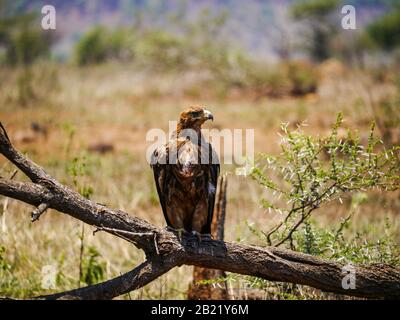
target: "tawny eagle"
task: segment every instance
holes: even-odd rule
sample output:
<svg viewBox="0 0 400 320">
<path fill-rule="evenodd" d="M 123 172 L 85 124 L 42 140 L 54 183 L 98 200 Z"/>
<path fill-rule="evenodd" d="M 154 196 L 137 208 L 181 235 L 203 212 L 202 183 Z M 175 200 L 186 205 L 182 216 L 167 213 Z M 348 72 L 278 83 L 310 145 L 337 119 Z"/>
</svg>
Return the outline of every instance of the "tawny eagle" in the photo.
<svg viewBox="0 0 400 320">
<path fill-rule="evenodd" d="M 175 229 L 204 234 L 210 234 L 218 176 L 220 169 L 218 157 L 210 143 L 206 142 L 201 130 L 203 123 L 208 120 L 213 120 L 213 115 L 208 110 L 198 106 L 192 106 L 180 114 L 180 118 L 176 129 L 172 134 L 168 143 L 156 149 L 152 155 L 151 164 L 154 174 L 155 183 L 163 213 L 168 226 Z"/>
</svg>

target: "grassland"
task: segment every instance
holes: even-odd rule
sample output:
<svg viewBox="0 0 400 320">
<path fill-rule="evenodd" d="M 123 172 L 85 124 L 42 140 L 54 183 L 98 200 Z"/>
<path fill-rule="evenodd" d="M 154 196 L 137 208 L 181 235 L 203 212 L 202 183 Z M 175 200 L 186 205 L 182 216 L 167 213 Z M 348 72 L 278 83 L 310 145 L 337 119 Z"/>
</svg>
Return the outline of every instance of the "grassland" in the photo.
<svg viewBox="0 0 400 320">
<path fill-rule="evenodd" d="M 147 131 L 152 128 L 168 129 L 168 120 L 175 120 L 182 109 L 192 104 L 203 104 L 214 113 L 215 121 L 208 126 L 212 128 L 255 129 L 255 152 L 279 153 L 279 132 L 281 122 L 288 122 L 293 127 L 305 121 L 308 125 L 305 129 L 308 133 L 324 135 L 328 133 L 338 111 L 344 112 L 346 126 L 359 130 L 364 139 L 374 115 L 372 103 L 395 92 L 395 87 L 387 82 L 374 82 L 371 75 L 359 71 L 348 70 L 338 63 L 331 61 L 318 67 L 320 78 L 318 92 L 301 98 L 287 97 L 276 99 L 265 96 L 259 97 L 233 89 L 220 89 L 207 78 L 195 72 L 179 73 L 150 73 L 133 67 L 111 64 L 94 67 L 77 68 L 69 66 L 37 65 L 31 68 L 32 79 L 24 90 L 23 70 L 1 69 L 0 74 L 0 118 L 15 145 L 61 181 L 90 195 L 91 199 L 115 208 L 119 208 L 159 226 L 165 225 L 158 201 L 151 171 L 145 159 Z M 0 281 L 0 295 L 21 298 L 73 288 L 93 280 L 79 280 L 79 272 L 82 232 L 82 223 L 53 211 L 48 212 L 35 224 L 30 223 L 30 206 L 2 197 L 0 201 Z M 279 219 L 279 215 L 269 214 L 260 207 L 259 199 L 266 192 L 250 178 L 235 176 L 233 166 L 224 165 L 221 172 L 229 175 L 226 240 L 264 244 L 248 225 L 264 230 L 274 225 Z M 98 277 L 106 279 L 124 273 L 143 260 L 143 254 L 126 242 L 99 232 L 93 237 L 91 227 L 84 226 L 84 269 L 99 270 Z M 381 194 L 372 192 L 355 214 L 352 225 L 346 232 L 353 235 L 359 233 L 370 239 L 378 238 L 387 231 L 385 218 L 389 219 L 394 242 L 400 243 L 399 193 Z M 191 267 L 184 266 L 173 270 L 144 288 L 120 298 L 125 299 L 184 299 L 191 276 Z M 314 217 L 322 227 L 340 223 L 340 219 L 346 216 L 351 206 L 351 196 L 342 203 L 333 203 L 319 211 Z M 46 290 L 41 287 L 42 268 L 47 265 L 57 266 L 57 285 L 55 289 Z M 15 168 L 0 158 L 0 176 L 8 177 Z M 309 289 L 306 296 L 301 288 L 296 298 L 322 298 L 321 293 Z M 231 284 L 246 293 L 249 283 L 240 278 L 234 278 Z M 19 172 L 14 179 L 25 179 Z M 39 125 L 40 129 L 32 129 L 32 123 Z"/>
</svg>

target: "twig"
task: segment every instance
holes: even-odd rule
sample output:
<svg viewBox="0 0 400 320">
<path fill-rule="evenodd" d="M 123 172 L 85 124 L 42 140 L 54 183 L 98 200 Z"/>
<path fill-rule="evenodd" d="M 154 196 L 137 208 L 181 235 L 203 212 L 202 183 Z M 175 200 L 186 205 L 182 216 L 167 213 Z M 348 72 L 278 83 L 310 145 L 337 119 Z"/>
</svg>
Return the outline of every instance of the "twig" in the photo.
<svg viewBox="0 0 400 320">
<path fill-rule="evenodd" d="M 160 252 L 157 244 L 157 233 L 155 232 L 132 232 L 113 228 L 103 227 L 104 226 L 96 228 L 93 232 L 93 235 L 100 231 L 106 231 L 118 236 L 130 242 L 135 244 L 136 242 L 129 238 L 127 238 L 120 235 L 123 234 L 137 237 L 148 236 L 152 236 L 153 238 L 154 245 L 156 252 L 159 256 Z"/>
<path fill-rule="evenodd" d="M 293 234 L 297 229 L 311 214 L 313 210 L 311 208 L 307 213 L 303 214 L 297 222 L 298 223 L 294 224 L 286 236 L 281 240 L 277 242 L 277 243 L 273 246 L 278 247 L 288 240 L 290 240 L 291 249 L 293 249 L 293 240 L 292 236 Z"/>
<path fill-rule="evenodd" d="M 154 233 L 154 239 L 153 237 L 155 249 L 158 256 L 160 254 L 157 242 L 157 233 Z"/>
<path fill-rule="evenodd" d="M 15 177 L 18 172 L 18 171 L 19 170 L 15 169 L 10 176 L 9 180 L 10 179 L 11 180 Z"/>
<path fill-rule="evenodd" d="M 34 222 L 38 220 L 39 220 L 40 217 L 49 207 L 50 206 L 49 203 L 45 202 L 46 203 L 41 203 L 36 209 L 32 211 L 31 216 L 31 221 Z"/>
<path fill-rule="evenodd" d="M 157 233 L 153 232 L 142 232 L 140 233 L 136 232 L 132 232 L 124 230 L 117 229 L 104 227 L 98 227 L 93 231 L 93 235 L 100 231 L 106 231 L 118 236 L 119 237 L 134 244 L 137 242 L 130 238 L 124 237 L 122 234 L 130 236 L 139 237 L 148 236 L 152 236 L 153 238 L 154 245 L 157 255 L 159 255 L 160 254 L 159 249 L 157 243 Z"/>
<path fill-rule="evenodd" d="M 152 236 L 155 234 L 152 232 L 142 232 L 140 233 L 136 232 L 132 232 L 124 230 L 116 229 L 102 226 L 97 228 L 93 231 L 93 235 L 98 232 L 101 231 L 106 231 L 116 233 L 121 233 L 126 235 L 135 236 Z"/>
<path fill-rule="evenodd" d="M 291 239 L 293 233 L 301 224 L 304 221 L 310 216 L 313 211 L 319 207 L 320 202 L 332 189 L 336 187 L 337 183 L 336 181 L 321 194 L 317 197 L 311 201 L 306 202 L 302 203 L 302 205 L 298 207 L 294 207 L 293 203 L 292 208 L 287 215 L 284 220 L 277 225 L 273 228 L 267 233 L 262 233 L 267 237 L 268 245 L 272 245 L 271 236 L 274 233 L 284 224 L 285 224 L 294 213 L 300 210 L 302 211 L 302 215 L 300 219 L 292 228 L 288 234 L 284 239 L 279 241 L 272 246 L 279 246 L 289 239 Z M 305 214 L 304 211 L 309 206 L 309 210 Z"/>
</svg>

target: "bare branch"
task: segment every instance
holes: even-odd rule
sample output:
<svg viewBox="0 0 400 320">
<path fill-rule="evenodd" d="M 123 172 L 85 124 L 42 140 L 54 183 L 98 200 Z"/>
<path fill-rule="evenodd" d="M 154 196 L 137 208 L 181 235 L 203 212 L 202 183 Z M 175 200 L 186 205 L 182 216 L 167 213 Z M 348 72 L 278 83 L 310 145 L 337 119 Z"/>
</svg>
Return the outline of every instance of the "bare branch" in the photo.
<svg viewBox="0 0 400 320">
<path fill-rule="evenodd" d="M 107 231 L 112 232 L 117 234 L 120 233 L 125 235 L 142 236 L 154 236 L 154 234 L 150 232 L 144 232 L 140 233 L 127 231 L 123 230 L 120 230 L 112 228 L 103 227 L 99 227 L 92 233 L 94 234 L 98 232 L 99 231 Z"/>
<path fill-rule="evenodd" d="M 115 297 L 143 287 L 149 283 L 167 272 L 176 265 L 172 261 L 162 264 L 152 261 L 146 261 L 129 272 L 113 279 L 101 283 L 56 294 L 38 297 L 39 299 L 52 300 L 60 299 L 61 300 L 86 300 L 107 299 L 111 299 Z"/>
<path fill-rule="evenodd" d="M 39 219 L 42 214 L 49 208 L 49 203 L 41 203 L 36 209 L 32 211 L 31 216 L 31 221 L 34 222 Z"/>
</svg>

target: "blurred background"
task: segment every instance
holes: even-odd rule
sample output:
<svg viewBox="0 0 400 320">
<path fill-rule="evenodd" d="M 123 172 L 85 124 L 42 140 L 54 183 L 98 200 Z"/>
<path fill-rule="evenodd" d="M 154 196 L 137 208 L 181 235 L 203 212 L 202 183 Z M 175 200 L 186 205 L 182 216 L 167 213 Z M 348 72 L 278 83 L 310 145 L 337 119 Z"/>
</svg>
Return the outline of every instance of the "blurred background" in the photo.
<svg viewBox="0 0 400 320">
<path fill-rule="evenodd" d="M 358 130 L 362 141 L 367 141 L 371 120 L 376 122 L 378 134 L 387 148 L 400 145 L 400 4 L 394 0 L 351 0 L 344 2 L 356 8 L 356 30 L 342 29 L 342 0 L 218 0 L 198 0 L 22 1 L 0 0 L 0 118 L 15 145 L 62 182 L 70 185 L 89 198 L 146 219 L 160 226 L 164 225 L 151 171 L 145 159 L 147 131 L 152 128 L 168 129 L 168 120 L 176 120 L 181 110 L 192 104 L 203 104 L 214 113 L 215 120 L 209 127 L 220 129 L 228 128 L 255 129 L 255 152 L 279 154 L 280 125 L 287 122 L 292 129 L 305 121 L 308 125 L 304 130 L 311 135 L 327 135 L 339 111 L 343 112 L 346 126 Z M 95 283 L 127 271 L 143 259 L 141 252 L 119 239 L 103 234 L 92 235 L 91 228 L 56 212 L 48 213 L 32 226 L 27 205 L 0 197 L 0 296 L 25 297 Z M 347 252 L 350 261 L 356 251 L 364 258 L 360 262 L 398 262 L 400 194 L 369 192 L 362 196 L 362 202 L 346 231 L 346 240 L 357 246 Z M 259 231 L 272 227 L 279 219 L 279 214 L 268 214 L 259 204 L 265 192 L 252 178 L 234 176 L 234 166 L 224 166 L 222 172 L 229 175 L 226 240 L 265 245 Z M 121 299 L 184 299 L 191 276 L 191 267 L 180 267 L 141 289 Z M 262 298 L 327 298 L 331 297 L 309 288 L 289 289 L 285 286 L 232 275 L 229 279 L 237 290 L 236 297 L 244 297 L 254 288 Z M 339 203 L 332 203 L 314 217 L 321 228 L 340 222 L 353 207 L 354 200 L 351 195 Z M 56 30 L 43 30 L 41 9 L 48 3 L 56 8 Z M 42 268 L 47 265 L 56 266 L 56 288 L 47 290 L 41 286 Z M 1 158 L 0 176 L 10 176 L 15 168 Z M 14 179 L 24 179 L 19 172 Z"/>
</svg>

